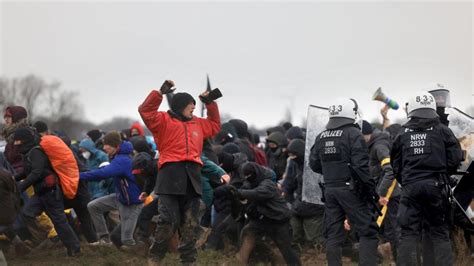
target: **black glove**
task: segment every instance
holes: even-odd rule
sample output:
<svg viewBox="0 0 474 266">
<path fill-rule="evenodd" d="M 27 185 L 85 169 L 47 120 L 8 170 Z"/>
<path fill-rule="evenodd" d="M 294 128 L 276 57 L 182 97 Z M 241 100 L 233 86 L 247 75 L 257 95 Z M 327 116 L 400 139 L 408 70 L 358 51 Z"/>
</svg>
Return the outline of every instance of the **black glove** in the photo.
<svg viewBox="0 0 474 266">
<path fill-rule="evenodd" d="M 174 86 L 174 82 L 170 80 L 166 80 L 163 84 L 160 89 L 162 95 L 163 95 L 174 92 L 174 90 L 177 88 L 173 88 Z"/>
<path fill-rule="evenodd" d="M 210 104 L 213 101 L 217 99 L 222 97 L 223 96 L 219 89 L 217 88 L 209 92 L 208 96 L 204 97 L 203 96 L 199 96 L 200 100 L 204 103 L 206 104 Z"/>
<path fill-rule="evenodd" d="M 225 185 L 227 186 L 229 191 L 232 195 L 233 197 L 237 198 L 241 198 L 241 195 L 237 188 L 233 187 L 235 186 L 229 185 Z"/>
</svg>

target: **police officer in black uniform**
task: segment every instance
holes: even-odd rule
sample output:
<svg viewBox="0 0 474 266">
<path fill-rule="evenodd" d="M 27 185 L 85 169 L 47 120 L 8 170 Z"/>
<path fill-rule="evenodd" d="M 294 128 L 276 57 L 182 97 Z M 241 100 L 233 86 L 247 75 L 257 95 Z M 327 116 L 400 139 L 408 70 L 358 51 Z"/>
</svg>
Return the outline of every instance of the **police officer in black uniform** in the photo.
<svg viewBox="0 0 474 266">
<path fill-rule="evenodd" d="M 433 243 L 435 265 L 453 265 L 453 257 L 449 235 L 448 213 L 450 208 L 449 197 L 450 190 L 447 184 L 449 174 L 455 171 L 462 159 L 462 153 L 459 143 L 451 130 L 440 122 L 436 110 L 436 104 L 433 95 L 426 91 L 422 91 L 414 95 L 405 106 L 409 120 L 403 127 L 402 131 L 395 140 L 391 151 L 392 165 L 395 176 L 402 186 L 402 190 L 398 218 L 401 229 L 401 236 L 397 265 L 415 265 L 417 261 L 417 253 L 416 244 L 422 229 L 426 231 Z"/>
<path fill-rule="evenodd" d="M 357 232 L 360 238 L 359 265 L 376 265 L 377 255 L 377 227 L 374 215 L 367 202 L 357 190 L 355 186 L 356 174 L 359 178 L 358 183 L 364 186 L 375 195 L 375 182 L 370 176 L 368 163 L 369 159 L 367 146 L 364 140 L 359 127 L 354 124 L 358 114 L 357 102 L 352 99 L 338 99 L 329 108 L 329 121 L 325 130 L 317 136 L 310 155 L 310 166 L 312 170 L 324 176 L 325 189 L 324 193 L 325 201 L 325 234 L 327 238 L 326 251 L 329 265 L 342 265 L 342 245 L 345 238 L 343 224 L 346 217 Z"/>
</svg>

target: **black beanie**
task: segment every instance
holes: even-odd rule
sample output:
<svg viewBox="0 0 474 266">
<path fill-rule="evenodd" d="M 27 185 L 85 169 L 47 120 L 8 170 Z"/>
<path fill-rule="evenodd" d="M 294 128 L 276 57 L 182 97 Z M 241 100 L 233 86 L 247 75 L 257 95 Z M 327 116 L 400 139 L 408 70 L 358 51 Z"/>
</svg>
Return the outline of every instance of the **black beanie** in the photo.
<svg viewBox="0 0 474 266">
<path fill-rule="evenodd" d="M 176 93 L 172 98 L 170 108 L 173 112 L 179 115 L 181 115 L 186 106 L 192 103 L 196 104 L 195 100 L 190 94 L 186 93 Z"/>
<path fill-rule="evenodd" d="M 135 140 L 132 139 L 131 141 L 134 149 L 135 150 L 138 152 L 144 152 L 150 154 L 150 155 L 154 153 L 153 152 L 150 146 L 146 140 L 145 139 L 141 139 Z"/>
<path fill-rule="evenodd" d="M 372 126 L 368 121 L 364 120 L 363 119 L 362 128 L 362 134 L 365 135 L 372 134 L 373 130 Z"/>
<path fill-rule="evenodd" d="M 42 121 L 38 121 L 36 122 L 35 122 L 33 126 L 36 130 L 38 134 L 41 133 L 46 133 L 48 131 L 48 127 L 46 123 Z"/>
<path fill-rule="evenodd" d="M 230 154 L 233 154 L 241 152 L 241 150 L 239 146 L 237 144 L 233 143 L 227 143 L 223 146 L 222 151 L 225 152 L 226 152 Z"/>
<path fill-rule="evenodd" d="M 94 143 L 95 142 L 102 137 L 102 135 L 101 131 L 97 129 L 95 129 L 88 131 L 87 134 L 91 139 Z"/>
<path fill-rule="evenodd" d="M 31 130 L 27 128 L 19 128 L 15 130 L 14 137 L 14 141 L 20 140 L 21 142 L 22 140 L 22 144 L 32 143 L 34 140 L 34 132 Z"/>
</svg>

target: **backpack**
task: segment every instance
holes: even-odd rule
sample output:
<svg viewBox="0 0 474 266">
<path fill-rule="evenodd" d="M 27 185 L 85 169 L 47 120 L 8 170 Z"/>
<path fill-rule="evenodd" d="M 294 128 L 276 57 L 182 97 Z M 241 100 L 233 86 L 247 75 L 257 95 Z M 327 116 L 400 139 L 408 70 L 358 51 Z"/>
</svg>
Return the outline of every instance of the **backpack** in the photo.
<svg viewBox="0 0 474 266">
<path fill-rule="evenodd" d="M 20 211 L 20 205 L 21 201 L 20 197 L 20 193 L 10 172 L 6 171 L 4 168 L 0 167 L 0 209 L 2 210 L 0 213 L 0 225 L 6 226 L 10 226 L 14 222 L 17 215 Z"/>
<path fill-rule="evenodd" d="M 40 146 L 47 156 L 55 173 L 58 175 L 61 188 L 66 199 L 71 199 L 75 198 L 78 189 L 79 179 L 79 170 L 77 162 L 72 151 L 59 137 L 52 135 L 47 135 L 42 137 L 41 136 Z"/>
<path fill-rule="evenodd" d="M 268 165 L 267 161 L 266 156 L 263 150 L 262 150 L 255 146 L 257 145 L 251 145 L 251 147 L 254 153 L 255 161 L 258 164 L 262 166 L 268 166 Z"/>
</svg>

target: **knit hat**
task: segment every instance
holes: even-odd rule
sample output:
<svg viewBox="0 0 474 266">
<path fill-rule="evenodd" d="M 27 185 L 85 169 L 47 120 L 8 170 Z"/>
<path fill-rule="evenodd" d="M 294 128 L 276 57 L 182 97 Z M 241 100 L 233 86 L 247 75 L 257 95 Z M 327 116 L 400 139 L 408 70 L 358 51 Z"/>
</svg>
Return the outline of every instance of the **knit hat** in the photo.
<svg viewBox="0 0 474 266">
<path fill-rule="evenodd" d="M 222 152 L 226 152 L 230 154 L 232 154 L 236 153 L 241 152 L 241 151 L 240 147 L 237 144 L 233 143 L 227 143 L 223 146 L 222 151 Z"/>
<path fill-rule="evenodd" d="M 36 130 L 38 134 L 42 133 L 46 133 L 48 131 L 48 127 L 46 123 L 42 121 L 38 121 L 36 122 L 35 122 L 33 126 Z"/>
<path fill-rule="evenodd" d="M 121 144 L 122 140 L 120 133 L 116 131 L 110 131 L 104 136 L 103 141 L 104 145 L 108 145 L 113 147 L 117 147 Z"/>
<path fill-rule="evenodd" d="M 369 121 L 363 120 L 362 127 L 362 134 L 365 135 L 372 134 L 373 130 L 373 129 L 372 125 L 368 122 Z"/>
<path fill-rule="evenodd" d="M 27 128 L 19 128 L 15 130 L 14 137 L 14 141 L 20 140 L 23 144 L 28 143 L 30 143 L 34 141 L 34 132 L 31 130 Z"/>
<path fill-rule="evenodd" d="M 182 113 L 186 106 L 187 106 L 192 103 L 196 104 L 195 100 L 190 94 L 186 93 L 176 93 L 172 98 L 170 106 L 170 109 L 175 113 L 179 115 L 182 114 Z"/>
<path fill-rule="evenodd" d="M 27 112 L 25 108 L 21 106 L 10 106 L 6 108 L 4 113 L 4 117 L 10 117 L 12 118 L 12 122 L 15 123 L 21 120 L 22 119 L 27 118 Z"/>
<path fill-rule="evenodd" d="M 95 142 L 102 137 L 102 133 L 101 131 L 97 129 L 92 129 L 94 130 L 91 130 L 87 132 L 87 136 L 89 136 L 93 142 Z"/>
<path fill-rule="evenodd" d="M 151 147 L 145 139 L 137 139 L 135 140 L 131 140 L 134 150 L 136 150 L 138 152 L 143 152 L 147 153 L 151 155 L 153 152 Z"/>
</svg>

